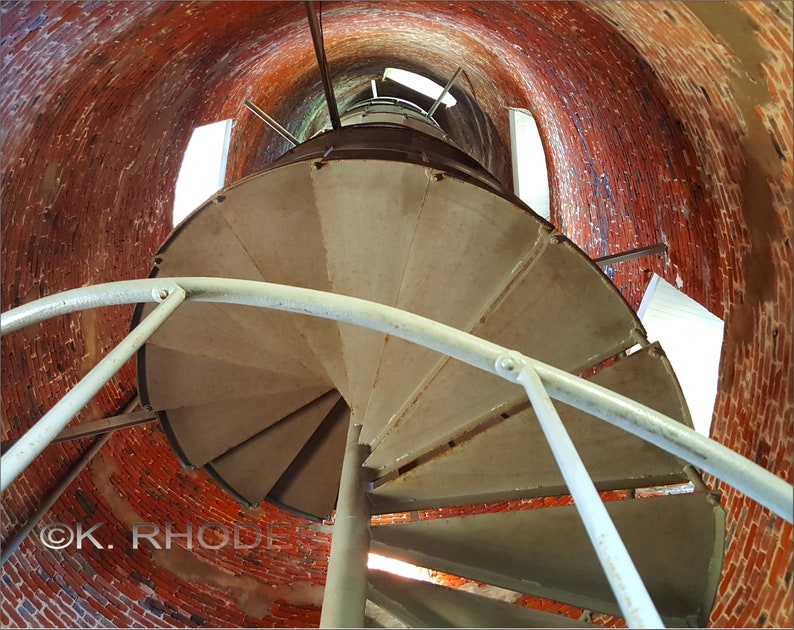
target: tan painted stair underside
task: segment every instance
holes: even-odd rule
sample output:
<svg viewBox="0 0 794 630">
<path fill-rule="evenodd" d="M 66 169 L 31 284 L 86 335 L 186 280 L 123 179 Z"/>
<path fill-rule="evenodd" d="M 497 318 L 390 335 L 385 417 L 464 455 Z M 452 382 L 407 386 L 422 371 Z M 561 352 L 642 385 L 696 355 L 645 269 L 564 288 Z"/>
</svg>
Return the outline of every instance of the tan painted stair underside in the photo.
<svg viewBox="0 0 794 630">
<path fill-rule="evenodd" d="M 306 316 L 237 306 L 188 302 L 153 336 L 139 355 L 140 392 L 145 403 L 157 410 L 177 454 L 187 466 L 203 467 L 243 504 L 268 500 L 313 518 L 329 518 L 335 505 L 346 429 L 351 413 L 363 426 L 360 439 L 372 448 L 366 464 L 376 482 L 371 495 L 375 512 L 422 509 L 567 493 L 521 387 L 406 342 L 370 330 Z M 404 309 L 465 330 L 574 373 L 594 372 L 593 379 L 692 426 L 680 389 L 663 351 L 655 346 L 624 356 L 645 334 L 639 321 L 604 274 L 561 234 L 513 199 L 423 165 L 383 160 L 350 159 L 326 161 L 319 170 L 308 161 L 273 168 L 222 190 L 179 226 L 157 254 L 154 275 L 227 277 L 281 283 L 359 297 Z M 558 404 L 559 411 L 599 489 L 631 488 L 686 481 L 680 460 L 580 412 Z M 669 504 L 670 529 L 664 548 L 691 544 L 714 561 L 689 566 L 675 562 L 671 581 L 683 580 L 694 596 L 662 614 L 675 620 L 702 618 L 721 560 L 721 531 L 703 494 Z M 505 538 L 507 556 L 545 545 L 531 532 L 553 529 L 560 511 L 532 509 L 531 521 Z M 595 578 L 581 587 L 543 586 L 559 600 L 614 611 L 614 604 Z M 459 556 L 438 544 L 438 556 L 422 555 L 428 567 L 465 573 L 453 560 Z M 627 520 L 651 528 L 649 500 L 624 501 Z M 542 584 L 530 561 L 527 576 L 509 573 L 510 589 Z M 566 524 L 570 550 L 590 545 L 582 531 Z M 523 512 L 493 515 L 493 527 L 509 527 Z M 486 568 L 474 578 L 499 584 L 497 568 Z M 377 528 L 376 542 L 396 556 L 395 545 L 379 538 L 388 530 Z M 427 596 L 395 587 L 407 599 Z"/>
<path fill-rule="evenodd" d="M 264 280 L 351 295 L 402 308 L 466 330 L 571 371 L 584 370 L 629 348 L 642 333 L 642 326 L 604 275 L 566 239 L 537 216 L 489 190 L 419 165 L 381 160 L 333 160 L 316 169 L 308 161 L 275 168 L 223 190 L 181 224 L 157 254 L 156 276 L 196 275 Z M 349 325 L 304 316 L 226 305 L 188 304 L 157 332 L 142 352 L 143 392 L 152 408 L 164 410 L 163 421 L 184 462 L 194 466 L 206 466 L 242 500 L 254 503 L 267 497 L 246 478 L 243 461 L 264 441 L 263 432 L 278 433 L 280 421 L 299 426 L 294 414 L 330 390 L 338 391 L 363 425 L 362 440 L 371 444 L 370 466 L 383 478 L 473 428 L 515 411 L 526 399 L 519 387 L 401 340 Z M 312 435 L 308 425 L 301 424 L 291 451 L 299 451 Z M 289 462 L 270 457 L 274 469 L 265 476 L 278 479 Z M 677 391 L 667 378 L 666 387 L 678 409 Z"/>
</svg>

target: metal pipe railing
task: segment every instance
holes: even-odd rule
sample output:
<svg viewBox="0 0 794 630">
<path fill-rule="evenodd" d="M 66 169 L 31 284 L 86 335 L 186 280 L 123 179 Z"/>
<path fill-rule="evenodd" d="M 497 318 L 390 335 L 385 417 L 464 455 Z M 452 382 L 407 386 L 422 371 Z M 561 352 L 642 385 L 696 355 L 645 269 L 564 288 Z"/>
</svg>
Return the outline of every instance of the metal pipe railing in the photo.
<svg viewBox="0 0 794 630">
<path fill-rule="evenodd" d="M 163 302 L 142 322 L 0 460 L 3 490 L 30 462 L 184 300 L 240 304 L 311 315 L 370 328 L 429 348 L 524 386 L 575 501 L 626 619 L 633 626 L 661 626 L 661 622 L 644 586 L 551 402 L 551 397 L 589 413 L 638 436 L 720 478 L 790 522 L 794 520 L 794 488 L 756 464 L 669 417 L 597 385 L 493 343 L 423 317 L 366 300 L 319 291 L 262 282 L 213 278 L 168 278 L 118 282 L 69 291 L 21 306 L 0 316 L 0 335 L 51 317 L 87 308 L 124 303 Z"/>
<path fill-rule="evenodd" d="M 664 627 L 656 608 L 623 542 L 596 489 L 539 376 L 532 367 L 524 365 L 519 371 L 517 381 L 524 386 L 534 411 L 585 527 L 620 608 L 629 627 L 656 628 Z M 510 372 L 518 367 L 506 364 L 501 367 Z"/>
<path fill-rule="evenodd" d="M 178 287 L 160 290 L 155 294 L 149 293 L 152 301 L 163 301 L 132 331 L 47 413 L 12 446 L 0 459 L 0 491 L 5 489 L 44 449 L 73 418 L 101 389 L 136 352 L 185 299 L 185 292 Z"/>
<path fill-rule="evenodd" d="M 517 365 L 525 362 L 536 370 L 551 397 L 609 422 L 687 461 L 731 485 L 790 522 L 794 521 L 794 487 L 753 462 L 671 418 L 635 401 L 583 379 L 483 339 L 421 316 L 370 301 L 310 289 L 246 280 L 200 277 L 133 280 L 102 284 L 68 291 L 34 301 L 0 315 L 0 336 L 57 315 L 100 306 L 160 301 L 159 294 L 181 287 L 189 300 L 246 305 L 311 315 L 370 328 L 429 348 L 483 370 L 516 382 L 518 371 L 506 371 L 501 367 L 509 357 Z"/>
</svg>

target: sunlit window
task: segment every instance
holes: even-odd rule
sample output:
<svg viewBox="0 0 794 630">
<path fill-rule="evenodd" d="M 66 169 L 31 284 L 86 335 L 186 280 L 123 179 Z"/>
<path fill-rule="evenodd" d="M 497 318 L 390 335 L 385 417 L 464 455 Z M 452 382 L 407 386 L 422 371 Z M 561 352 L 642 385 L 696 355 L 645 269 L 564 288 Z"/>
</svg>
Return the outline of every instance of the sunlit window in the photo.
<svg viewBox="0 0 794 630">
<path fill-rule="evenodd" d="M 690 410 L 695 430 L 704 435 L 709 435 L 717 389 L 719 364 L 722 346 L 724 325 L 722 320 L 657 275 L 653 275 L 637 312 L 651 341 L 659 341 L 675 372 Z"/>
<path fill-rule="evenodd" d="M 173 219 L 173 224 L 177 225 L 203 202 L 224 185 L 232 120 L 224 120 L 194 129 L 183 159 L 176 185 Z"/>
<path fill-rule="evenodd" d="M 429 570 L 425 568 L 418 567 L 414 565 L 391 558 L 372 553 L 368 555 L 368 568 L 381 570 L 396 575 L 422 581 L 430 581 Z"/>
<path fill-rule="evenodd" d="M 437 99 L 442 92 L 444 86 L 438 84 L 424 76 L 405 70 L 394 68 L 387 68 L 384 72 L 383 79 L 389 79 L 433 99 Z M 441 103 L 448 107 L 454 106 L 457 101 L 449 92 L 442 98 Z"/>
<path fill-rule="evenodd" d="M 514 187 L 514 193 L 535 212 L 546 219 L 550 218 L 550 200 L 547 168 L 545 154 L 536 122 L 533 116 L 524 110 L 511 108 L 509 112 L 510 122 Z"/>
</svg>

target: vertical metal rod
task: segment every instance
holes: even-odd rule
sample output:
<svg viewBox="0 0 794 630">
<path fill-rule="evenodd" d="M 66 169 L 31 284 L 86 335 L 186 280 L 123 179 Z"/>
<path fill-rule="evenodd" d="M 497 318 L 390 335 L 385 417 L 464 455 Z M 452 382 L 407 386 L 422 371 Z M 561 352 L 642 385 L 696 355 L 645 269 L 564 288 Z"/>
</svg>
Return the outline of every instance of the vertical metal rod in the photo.
<svg viewBox="0 0 794 630">
<path fill-rule="evenodd" d="M 523 366 L 517 381 L 524 386 L 537 417 L 588 533 L 618 603 L 629 627 L 656 628 L 664 627 L 660 617 L 632 560 L 553 404 L 537 372 L 531 366 Z"/>
<path fill-rule="evenodd" d="M 629 260 L 648 255 L 659 253 L 663 253 L 667 251 L 667 245 L 664 243 L 658 243 L 654 245 L 638 248 L 615 254 L 593 259 L 593 262 L 602 267 L 612 264 Z"/>
<path fill-rule="evenodd" d="M 376 83 L 375 79 L 371 79 L 371 86 L 372 94 L 373 98 L 378 98 L 378 95 Z"/>
<path fill-rule="evenodd" d="M 339 494 L 336 510 L 320 624 L 320 628 L 364 628 L 367 593 L 367 561 L 370 543 L 370 528 L 371 510 L 367 497 L 369 478 L 363 464 L 369 453 L 369 447 L 358 443 L 362 425 L 355 424 L 351 416 L 341 474 Z"/>
<path fill-rule="evenodd" d="M 305 6 L 310 29 L 316 56 L 321 75 L 324 91 L 333 129 L 337 130 L 341 128 L 341 122 L 328 67 L 327 60 L 324 48 L 323 35 L 317 19 L 313 3 L 312 1 L 305 1 Z"/>
<path fill-rule="evenodd" d="M 120 343 L 105 357 L 16 443 L 0 460 L 0 491 L 4 491 L 10 484 L 43 450 L 74 417 L 101 389 L 147 340 L 185 299 L 185 291 L 177 287 Z"/>
<path fill-rule="evenodd" d="M 293 144 L 297 146 L 300 142 L 299 140 L 273 118 L 253 103 L 246 98 L 244 101 L 244 105 L 258 117 L 280 135 Z"/>
<path fill-rule="evenodd" d="M 441 102 L 444 97 L 449 91 L 461 72 L 463 68 L 458 67 L 454 74 L 447 83 L 440 94 L 427 113 L 427 117 L 430 118 L 439 106 Z"/>
</svg>

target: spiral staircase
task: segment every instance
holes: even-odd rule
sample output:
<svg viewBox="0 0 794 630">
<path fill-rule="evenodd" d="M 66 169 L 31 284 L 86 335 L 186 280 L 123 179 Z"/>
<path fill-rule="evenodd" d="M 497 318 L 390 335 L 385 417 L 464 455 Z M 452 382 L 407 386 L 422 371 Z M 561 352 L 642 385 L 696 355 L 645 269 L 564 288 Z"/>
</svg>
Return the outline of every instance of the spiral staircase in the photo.
<svg viewBox="0 0 794 630">
<path fill-rule="evenodd" d="M 311 519 L 332 519 L 337 502 L 349 427 L 356 426 L 370 515 L 409 512 L 414 518 L 370 527 L 370 551 L 482 583 L 614 615 L 621 613 L 574 506 L 495 512 L 472 508 L 460 516 L 421 521 L 419 511 L 564 495 L 569 491 L 523 391 L 514 384 L 397 337 L 335 321 L 232 304 L 186 301 L 137 353 L 141 401 L 156 410 L 176 454 L 185 466 L 202 468 L 243 505 L 269 501 Z M 575 245 L 506 191 L 427 118 L 387 99 L 375 99 L 349 111 L 340 129 L 324 132 L 288 152 L 270 168 L 219 191 L 173 232 L 156 256 L 152 277 L 202 276 L 274 282 L 362 298 L 422 315 L 510 348 L 628 396 L 691 427 L 680 387 L 660 346 L 647 342 L 641 323 L 603 273 Z M 607 502 L 607 507 L 665 624 L 704 626 L 714 598 L 723 556 L 724 513 L 706 492 Z M 590 624 L 469 593 L 371 570 L 367 595 L 371 603 L 407 626 L 558 627 Z M 598 490 L 634 489 L 688 482 L 684 462 L 651 444 L 562 403 L 556 407 Z M 137 324 L 154 306 L 141 304 L 132 323 Z"/>
<path fill-rule="evenodd" d="M 639 320 L 601 270 L 564 236 L 530 210 L 449 139 L 431 117 L 459 69 L 428 112 L 397 98 L 374 97 L 338 113 L 315 8 L 306 2 L 307 15 L 333 127 L 302 143 L 248 100 L 247 107 L 295 146 L 267 169 L 219 191 L 177 227 L 157 253 L 149 280 L 120 281 L 51 295 L 0 314 L 0 335 L 81 308 L 137 303 L 130 334 L 2 456 L 0 489 L 6 489 L 131 356 L 137 355 L 140 400 L 156 413 L 182 464 L 203 469 L 244 506 L 268 501 L 307 518 L 335 522 L 320 625 L 411 627 L 579 627 L 591 625 L 588 611 L 623 617 L 631 626 L 705 626 L 715 597 L 724 551 L 725 515 L 692 464 L 720 478 L 790 522 L 794 511 L 790 485 L 739 455 L 695 433 L 678 382 L 660 346 L 649 343 Z M 369 551 L 471 581 L 476 592 L 395 576 L 366 566 Z M 580 620 L 511 603 L 522 593 L 585 609 Z M 695 493 L 636 493 L 647 487 L 676 488 L 689 481 Z M 626 499 L 601 502 L 597 491 L 625 490 Z M 15 537 L 4 560 L 36 525 L 36 516 Z M 110 436 L 109 431 L 80 459 L 83 466 Z"/>
</svg>

